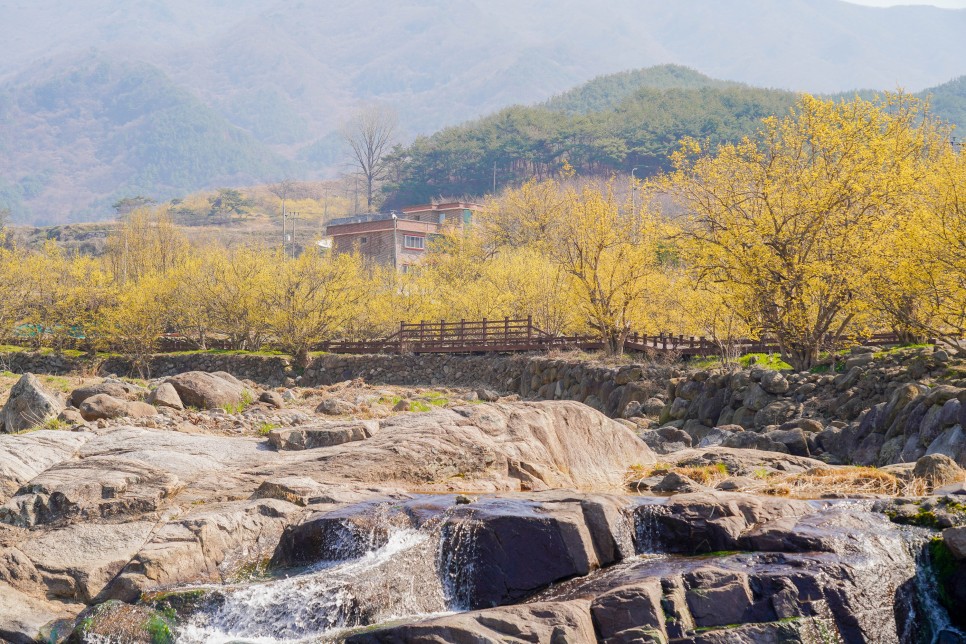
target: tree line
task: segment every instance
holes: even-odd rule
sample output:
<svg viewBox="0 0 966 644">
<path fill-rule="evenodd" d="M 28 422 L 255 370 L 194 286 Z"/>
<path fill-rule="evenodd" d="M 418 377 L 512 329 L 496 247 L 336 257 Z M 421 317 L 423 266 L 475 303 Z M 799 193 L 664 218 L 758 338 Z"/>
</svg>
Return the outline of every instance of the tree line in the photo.
<svg viewBox="0 0 966 644">
<path fill-rule="evenodd" d="M 581 179 L 565 161 L 551 177 L 537 177 L 487 198 L 483 211 L 469 228 L 452 230 L 432 242 L 419 269 L 405 274 L 367 263 L 357 254 L 331 255 L 316 245 L 294 259 L 268 244 L 226 246 L 189 240 L 163 208 L 133 210 L 111 237 L 104 257 L 66 256 L 53 243 L 38 251 L 0 251 L 0 334 L 42 328 L 33 338 L 39 344 L 117 350 L 141 357 L 152 351 L 163 332 L 178 332 L 202 347 L 217 334 L 239 349 L 280 348 L 306 362 L 311 348 L 323 340 L 381 337 L 391 333 L 401 320 L 533 317 L 536 324 L 550 333 L 596 333 L 610 354 L 620 354 L 630 331 L 705 336 L 718 343 L 725 355 L 733 339 L 757 336 L 777 343 L 784 359 L 800 370 L 809 368 L 840 341 L 890 329 L 910 341 L 936 336 L 966 354 L 966 154 L 950 144 L 951 129 L 932 118 L 924 102 L 901 93 L 870 100 L 834 101 L 802 96 L 786 116 L 761 119 L 756 133 L 731 144 L 684 138 L 667 161 L 667 171 L 648 179 Z"/>
<path fill-rule="evenodd" d="M 617 173 L 629 174 L 637 167 L 636 176 L 651 176 L 670 169 L 669 157 L 683 136 L 696 136 L 713 144 L 737 141 L 754 134 L 762 117 L 786 113 L 798 97 L 794 93 L 735 85 L 698 87 L 641 88 L 615 103 L 598 110 L 581 111 L 584 100 L 595 106 L 607 100 L 600 97 L 574 97 L 544 106 L 513 106 L 478 120 L 417 138 L 409 147 L 398 146 L 387 158 L 388 165 L 384 187 L 389 207 L 425 202 L 440 195 L 482 195 L 507 186 L 517 186 L 531 178 L 557 178 L 565 160 L 580 176 L 605 176 Z"/>
</svg>

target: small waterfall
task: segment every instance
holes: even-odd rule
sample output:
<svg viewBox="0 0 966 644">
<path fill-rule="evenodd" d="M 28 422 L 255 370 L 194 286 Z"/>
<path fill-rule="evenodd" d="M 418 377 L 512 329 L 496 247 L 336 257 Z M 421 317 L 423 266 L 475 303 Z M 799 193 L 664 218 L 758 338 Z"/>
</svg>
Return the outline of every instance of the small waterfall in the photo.
<svg viewBox="0 0 966 644">
<path fill-rule="evenodd" d="M 904 610 L 908 610 L 910 617 L 903 626 L 899 640 L 904 644 L 952 644 L 966 641 L 966 633 L 952 624 L 948 611 L 940 602 L 938 585 L 932 559 L 925 539 L 920 537 L 911 541 L 910 545 L 914 550 L 916 561 L 916 574 L 913 580 L 914 592 L 906 594 Z"/>
<path fill-rule="evenodd" d="M 219 590 L 223 600 L 207 612 L 194 615 L 178 631 L 178 642 L 188 644 L 221 644 L 229 642 L 273 643 L 286 642 L 315 642 L 335 630 L 380 622 L 396 618 L 447 612 L 447 596 L 433 563 L 436 559 L 438 530 L 390 527 L 385 543 L 355 559 L 318 564 L 305 572 L 291 577 Z"/>
<path fill-rule="evenodd" d="M 636 554 L 662 554 L 660 522 L 658 518 L 667 512 L 667 508 L 662 504 L 648 504 L 639 505 L 634 512 L 634 539 Z"/>
<path fill-rule="evenodd" d="M 472 603 L 473 589 L 469 586 L 470 580 L 475 578 L 475 568 L 477 540 L 477 527 L 471 517 L 448 521 L 443 527 L 439 542 L 437 554 L 437 566 L 448 606 L 455 611 L 468 610 Z"/>
</svg>

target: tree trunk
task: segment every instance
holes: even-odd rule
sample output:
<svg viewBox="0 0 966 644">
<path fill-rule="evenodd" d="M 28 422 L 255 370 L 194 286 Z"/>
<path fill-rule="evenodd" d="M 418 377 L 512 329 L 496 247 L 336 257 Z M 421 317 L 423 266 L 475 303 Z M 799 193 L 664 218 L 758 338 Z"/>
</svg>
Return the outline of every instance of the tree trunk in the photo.
<svg viewBox="0 0 966 644">
<path fill-rule="evenodd" d="M 780 352 L 783 360 L 787 362 L 797 371 L 806 371 L 810 369 L 819 362 L 819 348 L 817 344 L 813 343 L 805 343 L 801 344 L 795 344 L 788 348 L 782 348 Z"/>
<path fill-rule="evenodd" d="M 626 330 L 612 329 L 607 329 L 602 332 L 604 350 L 606 355 L 612 357 L 619 357 L 623 355 L 624 347 L 628 333 Z"/>
<path fill-rule="evenodd" d="M 304 371 L 309 366 L 310 362 L 309 350 L 308 347 L 300 347 L 295 351 L 294 364 L 295 368 L 300 371 Z"/>
</svg>

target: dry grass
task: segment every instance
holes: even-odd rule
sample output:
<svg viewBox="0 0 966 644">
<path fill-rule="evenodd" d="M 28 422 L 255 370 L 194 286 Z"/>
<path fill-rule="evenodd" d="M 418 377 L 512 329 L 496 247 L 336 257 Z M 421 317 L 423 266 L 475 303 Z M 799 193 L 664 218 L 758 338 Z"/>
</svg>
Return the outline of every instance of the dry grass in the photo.
<svg viewBox="0 0 966 644">
<path fill-rule="evenodd" d="M 712 487 L 731 475 L 724 463 L 718 463 L 707 465 L 679 467 L 659 462 L 648 466 L 634 465 L 629 469 L 625 478 L 628 486 L 640 490 L 640 482 L 644 479 L 656 476 L 662 476 L 672 472 L 682 475 L 702 485 Z"/>
<path fill-rule="evenodd" d="M 928 485 L 921 479 L 913 479 L 906 481 L 889 473 L 870 467 L 829 467 L 827 468 L 814 468 L 803 473 L 771 475 L 764 480 L 762 492 L 766 494 L 804 498 L 814 498 L 831 494 L 854 495 L 919 496 L 927 493 Z"/>
<path fill-rule="evenodd" d="M 906 480 L 873 467 L 827 466 L 793 474 L 760 468 L 747 476 L 756 482 L 744 488 L 747 493 L 811 499 L 837 495 L 923 496 L 929 492 L 929 485 L 925 480 L 915 478 Z M 628 487 L 639 490 L 643 479 L 655 476 L 662 476 L 672 472 L 685 476 L 702 485 L 713 487 L 731 475 L 724 463 L 696 466 L 679 467 L 665 463 L 658 463 L 650 466 L 634 466 L 628 471 L 627 478 Z"/>
</svg>

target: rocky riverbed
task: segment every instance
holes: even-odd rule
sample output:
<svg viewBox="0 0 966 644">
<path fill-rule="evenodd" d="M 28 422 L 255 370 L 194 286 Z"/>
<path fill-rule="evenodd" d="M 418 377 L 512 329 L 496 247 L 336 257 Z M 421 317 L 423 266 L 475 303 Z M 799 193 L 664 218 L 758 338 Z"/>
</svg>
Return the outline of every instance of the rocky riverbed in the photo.
<svg viewBox="0 0 966 644">
<path fill-rule="evenodd" d="M 911 461 L 877 469 L 840 465 L 837 455 L 817 461 L 811 451 L 749 449 L 697 440 L 687 418 L 720 397 L 726 409 L 748 408 L 748 388 L 782 388 L 771 375 L 747 372 L 748 382 L 690 376 L 643 386 L 635 412 L 617 421 L 581 402 L 520 400 L 520 392 L 371 385 L 358 378 L 320 387 L 264 389 L 223 372 L 190 372 L 159 380 L 10 378 L 0 445 L 0 638 L 12 642 L 961 642 L 966 637 L 966 502 L 963 471 L 954 458 L 924 449 Z M 883 436 L 903 417 L 903 441 L 910 442 L 911 411 L 887 410 L 898 388 L 884 388 L 869 405 L 893 416 Z M 784 430 L 751 422 L 748 428 L 719 430 L 760 436 Z M 946 391 L 927 405 L 943 409 L 960 394 Z M 840 422 L 862 424 L 869 411 Z M 668 416 L 675 404 L 685 412 L 679 420 Z M 918 390 L 902 408 L 931 392 Z"/>
</svg>

